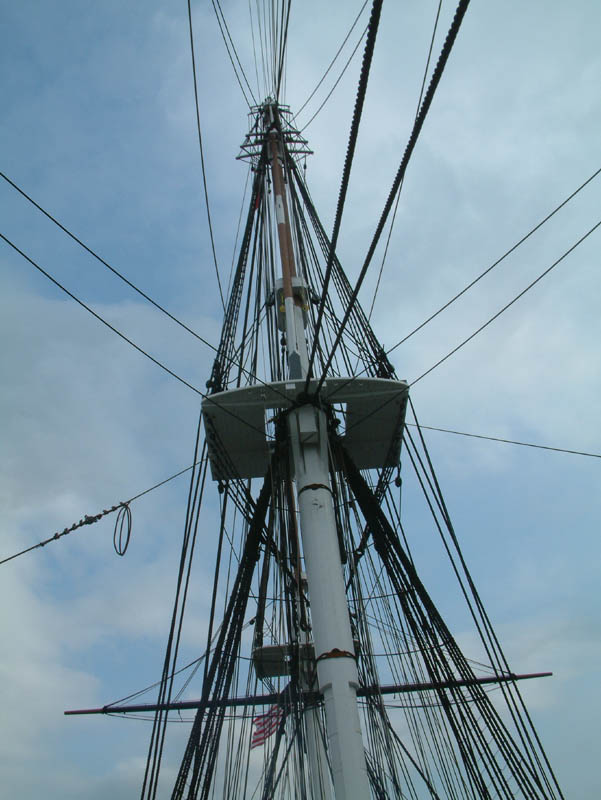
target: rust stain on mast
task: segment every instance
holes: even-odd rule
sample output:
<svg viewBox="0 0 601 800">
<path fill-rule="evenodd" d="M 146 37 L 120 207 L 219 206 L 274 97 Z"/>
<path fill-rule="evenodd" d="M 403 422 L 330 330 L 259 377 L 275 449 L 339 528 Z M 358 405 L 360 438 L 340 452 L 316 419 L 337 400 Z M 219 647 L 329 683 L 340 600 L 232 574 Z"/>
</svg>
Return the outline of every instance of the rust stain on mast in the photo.
<svg viewBox="0 0 601 800">
<path fill-rule="evenodd" d="M 274 189 L 277 227 L 281 258 L 284 298 L 293 298 L 292 278 L 297 276 L 290 232 L 289 215 L 279 148 L 278 135 L 276 130 L 272 130 L 269 135 L 271 152 L 271 167 Z"/>
</svg>

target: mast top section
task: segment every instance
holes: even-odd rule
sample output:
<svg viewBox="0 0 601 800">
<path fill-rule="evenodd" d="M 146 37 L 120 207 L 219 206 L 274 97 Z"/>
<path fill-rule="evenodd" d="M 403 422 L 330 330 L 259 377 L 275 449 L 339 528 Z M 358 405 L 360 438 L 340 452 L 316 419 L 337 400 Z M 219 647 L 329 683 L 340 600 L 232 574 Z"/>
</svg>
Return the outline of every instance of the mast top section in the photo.
<svg viewBox="0 0 601 800">
<path fill-rule="evenodd" d="M 239 160 L 251 161 L 252 165 L 256 167 L 270 131 L 275 129 L 281 138 L 282 143 L 286 145 L 287 151 L 293 156 L 311 155 L 313 151 L 309 149 L 308 142 L 294 125 L 295 118 L 288 105 L 281 104 L 268 96 L 261 105 L 251 107 L 249 114 L 249 130 L 241 146 L 241 151 L 237 158 Z"/>
</svg>

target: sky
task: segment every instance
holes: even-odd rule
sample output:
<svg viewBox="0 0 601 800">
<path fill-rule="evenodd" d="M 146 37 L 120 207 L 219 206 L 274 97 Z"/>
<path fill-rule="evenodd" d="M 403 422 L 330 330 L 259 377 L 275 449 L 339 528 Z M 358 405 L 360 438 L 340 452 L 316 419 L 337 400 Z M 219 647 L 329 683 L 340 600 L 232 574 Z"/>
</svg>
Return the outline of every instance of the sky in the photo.
<svg viewBox="0 0 601 800">
<path fill-rule="evenodd" d="M 0 170 L 98 253 L 210 342 L 218 342 L 221 316 L 203 199 L 185 2 L 1 1 L 0 60 L 3 104 Z M 600 167 L 598 86 L 601 80 L 598 3 L 472 2 L 407 172 L 371 321 L 382 344 L 392 346 L 504 253 Z M 5 796 L 120 800 L 139 791 L 149 733 L 147 723 L 100 717 L 64 718 L 64 709 L 105 705 L 160 677 L 184 520 L 187 485 L 185 476 L 133 503 L 132 543 L 123 559 L 112 552 L 112 517 L 2 566 L 1 771 Z M 156 367 L 53 286 L 6 243 L 0 241 L 1 409 L 2 429 L 0 559 L 147 488 L 191 463 L 200 397 Z M 426 436 L 458 535 L 485 604 L 515 672 L 553 671 L 554 677 L 523 685 L 522 690 L 566 797 L 593 798 L 601 793 L 596 757 L 601 729 L 599 539 L 600 460 L 431 432 Z M 412 396 L 422 424 L 600 454 L 600 336 L 599 229 L 477 337 L 413 387 Z M 385 2 L 338 249 L 351 281 L 357 275 L 403 153 L 415 113 L 437 2 Z M 211 351 L 133 294 L 5 183 L 0 181 L 1 232 L 114 326 L 201 391 L 212 363 Z M 390 355 L 399 376 L 412 381 L 503 307 L 599 221 L 600 176 L 469 293 Z M 201 124 L 218 261 L 227 280 L 248 170 L 235 157 L 247 130 L 247 109 L 228 60 L 210 3 L 193 3 Z M 306 2 L 292 4 L 285 98 L 293 111 L 305 103 L 343 39 L 362 4 Z M 333 223 L 359 69 L 361 48 L 332 97 L 304 132 L 315 154 L 307 160 L 307 180 L 327 230 Z M 199 547 L 183 658 L 198 656 L 203 648 L 217 526 L 209 503 Z M 443 613 L 448 586 L 438 569 L 439 546 L 419 526 L 417 490 L 409 477 L 404 484 L 404 511 L 416 524 L 409 536 L 424 564 L 424 577 Z M 258 97 L 247 3 L 222 2 L 235 45 Z M 188 728 L 175 723 L 164 765 L 166 784 L 176 768 Z M 304 126 L 318 108 L 341 69 L 339 62 L 297 121 Z M 369 309 L 383 255 L 379 249 L 359 299 Z M 438 54 L 455 8 L 444 2 L 434 53 Z M 469 631 L 455 631 L 468 648 Z"/>
</svg>

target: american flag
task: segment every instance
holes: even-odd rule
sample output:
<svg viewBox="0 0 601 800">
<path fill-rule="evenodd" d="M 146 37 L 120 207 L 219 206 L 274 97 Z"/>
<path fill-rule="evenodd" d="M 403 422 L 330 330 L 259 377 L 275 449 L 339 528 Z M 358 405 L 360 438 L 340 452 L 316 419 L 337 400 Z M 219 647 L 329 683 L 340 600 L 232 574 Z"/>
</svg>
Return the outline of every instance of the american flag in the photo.
<svg viewBox="0 0 601 800">
<path fill-rule="evenodd" d="M 251 749 L 261 745 L 277 730 L 283 715 L 283 709 L 281 705 L 276 704 L 271 706 L 269 710 L 265 713 L 254 717 L 253 722 L 254 729 L 251 744 Z"/>
</svg>

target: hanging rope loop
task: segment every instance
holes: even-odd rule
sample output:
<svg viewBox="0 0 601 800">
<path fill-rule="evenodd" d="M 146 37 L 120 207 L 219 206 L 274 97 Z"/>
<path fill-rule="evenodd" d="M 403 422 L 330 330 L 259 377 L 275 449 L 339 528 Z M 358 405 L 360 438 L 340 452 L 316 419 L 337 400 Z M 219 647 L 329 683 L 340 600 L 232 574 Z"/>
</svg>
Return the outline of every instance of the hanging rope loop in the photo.
<svg viewBox="0 0 601 800">
<path fill-rule="evenodd" d="M 130 541 L 132 524 L 131 510 L 128 503 L 123 501 L 120 505 L 115 524 L 113 538 L 113 543 L 116 554 L 120 556 L 124 556 L 127 550 Z"/>
</svg>

